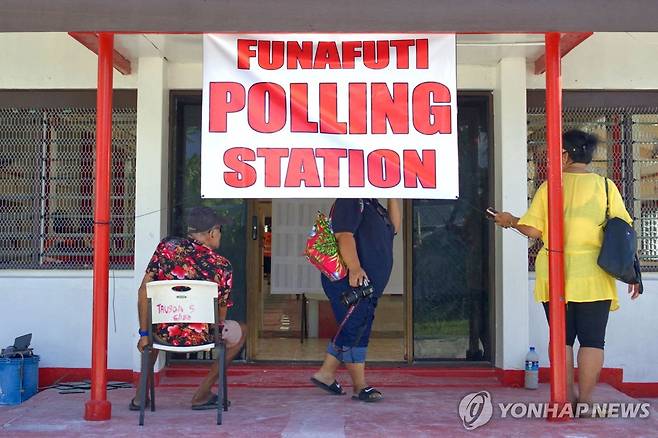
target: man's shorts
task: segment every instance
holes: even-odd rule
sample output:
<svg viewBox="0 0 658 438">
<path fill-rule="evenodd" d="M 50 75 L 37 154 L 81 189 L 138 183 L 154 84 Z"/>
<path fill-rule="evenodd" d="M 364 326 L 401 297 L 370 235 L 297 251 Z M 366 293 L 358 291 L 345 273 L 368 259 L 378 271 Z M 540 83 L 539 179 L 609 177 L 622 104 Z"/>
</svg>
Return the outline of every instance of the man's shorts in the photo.
<svg viewBox="0 0 658 438">
<path fill-rule="evenodd" d="M 209 344 L 214 342 L 214 329 L 211 325 L 200 323 L 165 323 L 153 325 L 153 335 L 156 343 L 163 345 L 169 345 L 179 347 L 189 347 Z M 225 320 L 223 330 L 222 336 L 225 341 L 226 346 L 230 347 L 238 343 L 242 336 L 242 330 L 238 321 L 229 320 Z"/>
</svg>

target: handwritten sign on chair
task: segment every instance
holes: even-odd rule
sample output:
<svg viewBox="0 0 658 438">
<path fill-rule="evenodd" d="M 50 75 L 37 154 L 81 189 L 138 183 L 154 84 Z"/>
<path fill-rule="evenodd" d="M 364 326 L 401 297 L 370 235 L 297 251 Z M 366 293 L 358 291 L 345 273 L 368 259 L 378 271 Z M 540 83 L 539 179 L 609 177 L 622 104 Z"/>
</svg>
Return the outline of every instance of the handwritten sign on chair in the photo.
<svg viewBox="0 0 658 438">
<path fill-rule="evenodd" d="M 166 280 L 164 281 L 155 281 L 147 283 L 147 297 L 151 299 L 152 323 L 175 323 L 179 322 L 194 323 L 215 323 L 215 313 L 214 299 L 218 297 L 218 288 L 216 283 L 207 281 L 195 280 Z"/>
</svg>

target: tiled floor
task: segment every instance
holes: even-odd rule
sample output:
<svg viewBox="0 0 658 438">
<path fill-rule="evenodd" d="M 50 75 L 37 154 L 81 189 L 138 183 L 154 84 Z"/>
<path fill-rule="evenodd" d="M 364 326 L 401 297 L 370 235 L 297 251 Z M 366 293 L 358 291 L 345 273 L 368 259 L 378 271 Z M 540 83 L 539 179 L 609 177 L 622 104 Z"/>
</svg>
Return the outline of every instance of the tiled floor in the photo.
<svg viewBox="0 0 658 438">
<path fill-rule="evenodd" d="M 261 360 L 309 361 L 321 361 L 324 357 L 329 339 L 310 338 L 305 340 L 303 345 L 298 338 L 262 338 L 258 340 L 258 349 L 256 359 Z M 368 360 L 377 362 L 388 361 L 395 361 L 400 362 L 404 360 L 404 342 L 402 338 L 382 338 L 372 337 L 368 350 Z"/>
<path fill-rule="evenodd" d="M 536 391 L 501 387 L 492 378 L 449 379 L 432 379 L 419 371 L 417 376 L 405 378 L 410 387 L 398 387 L 391 382 L 405 383 L 394 370 L 388 370 L 386 375 L 378 375 L 375 369 L 370 374 L 383 392 L 385 399 L 373 405 L 350 400 L 349 396 L 331 396 L 307 384 L 289 388 L 266 387 L 275 380 L 273 375 L 266 375 L 261 386 L 251 378 L 252 386 L 236 385 L 240 379 L 236 375 L 230 379 L 234 384 L 230 389 L 231 409 L 224 417 L 224 425 L 215 426 L 213 411 L 191 411 L 188 404 L 194 388 L 175 384 L 175 379 L 157 388 L 157 412 L 147 412 L 145 427 L 137 426 L 137 413 L 128 411 L 127 404 L 133 393 L 130 389 L 113 390 L 107 394 L 113 405 L 112 420 L 104 422 L 87 422 L 82 419 L 84 404 L 89 394 L 60 395 L 54 390 L 44 391 L 18 407 L 0 407 L 0 436 L 47 436 L 51 437 L 94 436 L 128 437 L 139 436 L 206 436 L 267 437 L 452 437 L 465 436 L 518 437 L 658 437 L 658 412 L 654 406 L 650 418 L 641 420 L 617 419 L 582 419 L 559 423 L 538 419 L 502 419 L 497 403 L 505 401 L 547 401 L 549 388 L 544 384 Z M 466 431 L 458 413 L 459 402 L 466 394 L 485 389 L 491 393 L 494 409 L 492 421 L 473 431 Z M 632 400 L 607 385 L 599 385 L 594 396 L 601 401 L 627 401 Z M 307 379 L 309 370 L 301 369 L 297 371 L 300 383 Z M 422 381 L 435 382 L 431 387 L 422 387 Z"/>
</svg>

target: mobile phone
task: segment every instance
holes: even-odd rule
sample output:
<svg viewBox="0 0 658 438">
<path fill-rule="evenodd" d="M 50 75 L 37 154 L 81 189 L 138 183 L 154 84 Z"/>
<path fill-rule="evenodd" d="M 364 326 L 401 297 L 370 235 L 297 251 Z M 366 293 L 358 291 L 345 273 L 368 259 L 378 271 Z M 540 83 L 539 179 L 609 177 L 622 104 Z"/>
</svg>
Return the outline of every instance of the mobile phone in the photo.
<svg viewBox="0 0 658 438">
<path fill-rule="evenodd" d="M 491 207 L 488 207 L 485 211 L 486 214 L 489 219 L 493 220 L 498 213 L 498 211 Z"/>
</svg>

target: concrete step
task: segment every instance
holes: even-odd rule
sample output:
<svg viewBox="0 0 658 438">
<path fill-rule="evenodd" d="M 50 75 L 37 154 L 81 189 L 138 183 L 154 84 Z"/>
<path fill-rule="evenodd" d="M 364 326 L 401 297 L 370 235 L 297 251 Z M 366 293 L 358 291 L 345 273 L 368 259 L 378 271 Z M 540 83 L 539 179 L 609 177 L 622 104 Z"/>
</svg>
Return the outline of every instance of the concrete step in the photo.
<svg viewBox="0 0 658 438">
<path fill-rule="evenodd" d="M 438 368 L 409 368 L 387 367 L 385 368 L 368 368 L 367 375 L 369 384 L 378 387 L 401 387 L 418 388 L 461 387 L 466 386 L 497 387 L 502 386 L 495 369 L 487 368 L 456 368 L 452 369 Z M 245 365 L 229 367 L 228 378 L 229 386 L 271 388 L 283 387 L 288 388 L 313 386 L 309 380 L 318 367 L 302 366 L 287 367 L 281 366 L 273 366 L 269 367 Z M 159 386 L 170 387 L 184 387 L 197 386 L 209 368 L 203 366 L 197 367 L 169 367 L 164 370 L 161 375 Z M 351 380 L 346 370 L 340 370 L 336 378 L 345 385 Z"/>
</svg>

